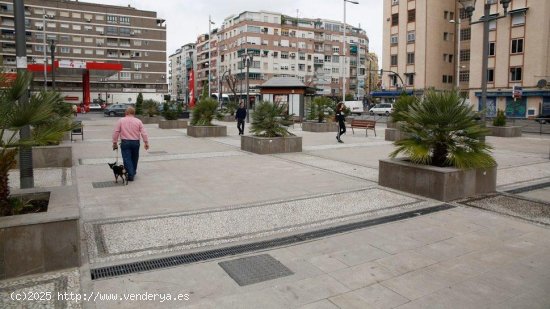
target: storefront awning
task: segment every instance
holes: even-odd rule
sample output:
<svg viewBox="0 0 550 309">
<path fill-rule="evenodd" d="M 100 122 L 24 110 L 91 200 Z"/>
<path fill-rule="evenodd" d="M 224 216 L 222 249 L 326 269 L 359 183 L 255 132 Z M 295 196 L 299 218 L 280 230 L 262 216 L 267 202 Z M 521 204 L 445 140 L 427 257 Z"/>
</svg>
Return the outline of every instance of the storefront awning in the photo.
<svg viewBox="0 0 550 309">
<path fill-rule="evenodd" d="M 401 91 L 374 91 L 369 94 L 373 97 L 398 97 L 403 94 L 412 95 L 413 95 L 413 90 L 405 90 Z"/>
<path fill-rule="evenodd" d="M 524 90 L 522 94 L 523 97 L 550 97 L 550 90 L 544 90 L 526 91 Z M 487 97 L 512 97 L 512 91 L 497 91 L 495 92 L 487 92 Z M 481 92 L 475 92 L 475 96 L 477 97 L 481 97 Z"/>
</svg>

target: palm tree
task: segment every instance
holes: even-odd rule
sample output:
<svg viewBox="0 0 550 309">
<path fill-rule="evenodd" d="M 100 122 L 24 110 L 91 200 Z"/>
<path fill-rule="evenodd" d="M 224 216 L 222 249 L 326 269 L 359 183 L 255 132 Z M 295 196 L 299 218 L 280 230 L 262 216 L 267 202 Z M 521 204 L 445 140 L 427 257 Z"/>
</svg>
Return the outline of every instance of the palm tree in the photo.
<svg viewBox="0 0 550 309">
<path fill-rule="evenodd" d="M 389 156 L 394 158 L 401 153 L 405 153 L 413 163 L 438 166 L 453 166 L 459 168 L 491 167 L 497 165 L 490 153 L 491 147 L 480 139 L 488 132 L 477 124 L 475 112 L 456 91 L 442 92 L 428 91 L 422 99 L 402 98 L 396 105 L 392 116 L 395 122 L 399 123 L 400 130 L 406 133 L 407 137 L 393 143 L 398 147 Z"/>
<path fill-rule="evenodd" d="M 8 184 L 8 176 L 9 170 L 15 167 L 17 154 L 21 146 L 27 147 L 55 143 L 61 140 L 65 132 L 75 129 L 71 117 L 64 113 L 60 113 L 60 106 L 65 104 L 59 93 L 51 91 L 43 91 L 27 100 L 20 100 L 29 88 L 32 78 L 31 73 L 19 73 L 14 81 L 8 81 L 5 74 L 0 74 L 0 119 L 0 216 L 10 215 L 13 213 L 11 203 L 9 198 L 10 192 Z M 19 139 L 19 133 L 22 128 L 30 125 L 33 131 L 30 138 Z"/>
<path fill-rule="evenodd" d="M 287 111 L 287 107 L 285 104 L 273 103 L 265 101 L 258 103 L 252 115 L 253 122 L 252 120 L 250 131 L 256 136 L 269 137 L 281 137 L 294 135 L 287 130 L 287 127 L 293 123 Z"/>
</svg>

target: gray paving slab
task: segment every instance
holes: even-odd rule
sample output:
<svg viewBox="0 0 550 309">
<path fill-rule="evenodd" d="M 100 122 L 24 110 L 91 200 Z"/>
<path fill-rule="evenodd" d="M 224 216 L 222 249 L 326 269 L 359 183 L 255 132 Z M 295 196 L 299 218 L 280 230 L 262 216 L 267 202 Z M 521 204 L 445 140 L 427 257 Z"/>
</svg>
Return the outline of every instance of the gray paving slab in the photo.
<svg viewBox="0 0 550 309">
<path fill-rule="evenodd" d="M 338 308 L 347 309 L 377 308 L 381 309 L 388 308 L 394 308 L 410 301 L 408 299 L 381 285 L 377 284 L 374 284 L 367 287 L 359 289 L 330 298 L 330 301 L 338 306 Z"/>
</svg>

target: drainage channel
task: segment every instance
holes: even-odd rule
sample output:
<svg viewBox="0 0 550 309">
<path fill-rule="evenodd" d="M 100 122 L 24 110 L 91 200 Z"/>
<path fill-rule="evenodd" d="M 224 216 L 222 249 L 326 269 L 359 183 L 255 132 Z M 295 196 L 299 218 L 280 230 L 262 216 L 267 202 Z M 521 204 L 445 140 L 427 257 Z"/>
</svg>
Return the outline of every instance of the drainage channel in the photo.
<svg viewBox="0 0 550 309">
<path fill-rule="evenodd" d="M 518 194 L 545 188 L 550 187 L 550 182 L 544 182 L 546 183 L 542 183 L 525 187 L 523 187 L 506 191 L 504 192 L 508 193 L 513 194 Z"/>
<path fill-rule="evenodd" d="M 135 273 L 155 270 L 178 266 L 236 255 L 251 252 L 284 246 L 346 232 L 373 226 L 407 219 L 432 213 L 450 209 L 456 207 L 448 204 L 440 205 L 426 208 L 358 222 L 341 225 L 337 226 L 269 240 L 203 251 L 168 257 L 116 265 L 91 269 L 91 280 L 115 277 Z"/>
</svg>

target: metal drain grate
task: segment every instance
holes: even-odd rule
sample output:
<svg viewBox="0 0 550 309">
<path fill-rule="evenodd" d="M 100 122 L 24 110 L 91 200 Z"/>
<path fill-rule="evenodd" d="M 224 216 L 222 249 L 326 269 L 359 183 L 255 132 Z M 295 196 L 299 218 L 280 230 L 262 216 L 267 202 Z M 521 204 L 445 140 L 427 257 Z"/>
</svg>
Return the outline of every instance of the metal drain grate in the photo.
<svg viewBox="0 0 550 309">
<path fill-rule="evenodd" d="M 514 194 L 518 194 L 536 190 L 545 188 L 550 187 L 550 182 L 547 182 L 543 183 L 530 186 L 524 187 L 506 191 L 507 193 Z"/>
<path fill-rule="evenodd" d="M 230 277 L 236 281 L 239 286 L 243 286 L 257 283 L 291 275 L 294 273 L 279 261 L 267 254 L 263 254 L 261 255 L 241 258 L 229 261 L 220 262 L 219 265 L 227 272 Z"/>
<path fill-rule="evenodd" d="M 119 276 L 139 272 L 147 271 L 172 267 L 203 261 L 209 260 L 261 250 L 283 246 L 332 235 L 386 223 L 391 222 L 398 221 L 454 208 L 454 206 L 447 204 L 416 210 L 364 221 L 342 225 L 280 238 L 240 245 L 231 246 L 223 248 L 169 257 L 99 268 L 91 269 L 91 280 Z"/>
<path fill-rule="evenodd" d="M 104 188 L 111 187 L 124 186 L 121 179 L 120 178 L 118 183 L 116 183 L 113 181 L 96 182 L 92 182 L 93 189 L 94 188 Z"/>
<path fill-rule="evenodd" d="M 163 151 L 149 151 L 146 153 L 154 155 L 159 154 L 166 154 L 169 152 Z"/>
</svg>

